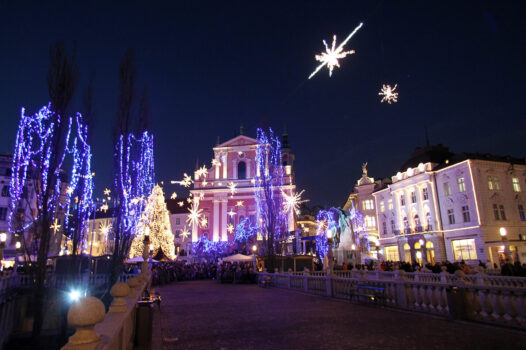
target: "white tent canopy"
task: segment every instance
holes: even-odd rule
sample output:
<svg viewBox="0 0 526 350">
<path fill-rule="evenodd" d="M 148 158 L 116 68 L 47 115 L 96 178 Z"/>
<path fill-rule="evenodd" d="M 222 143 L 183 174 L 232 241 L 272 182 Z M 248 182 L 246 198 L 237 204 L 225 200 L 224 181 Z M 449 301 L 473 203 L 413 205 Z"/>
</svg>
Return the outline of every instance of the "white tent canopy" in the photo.
<svg viewBox="0 0 526 350">
<path fill-rule="evenodd" d="M 234 254 L 236 255 L 229 256 L 222 259 L 222 261 L 231 262 L 254 262 L 256 261 L 256 257 L 254 255 L 246 256 L 248 255 L 238 254 Z"/>
<path fill-rule="evenodd" d="M 136 256 L 138 257 L 131 258 L 125 261 L 125 263 L 136 263 L 143 262 L 143 257 L 141 256 Z M 157 263 L 155 262 L 159 262 L 158 261 L 152 258 L 151 261 L 152 262 Z M 149 259 L 148 261 L 150 261 Z"/>
</svg>

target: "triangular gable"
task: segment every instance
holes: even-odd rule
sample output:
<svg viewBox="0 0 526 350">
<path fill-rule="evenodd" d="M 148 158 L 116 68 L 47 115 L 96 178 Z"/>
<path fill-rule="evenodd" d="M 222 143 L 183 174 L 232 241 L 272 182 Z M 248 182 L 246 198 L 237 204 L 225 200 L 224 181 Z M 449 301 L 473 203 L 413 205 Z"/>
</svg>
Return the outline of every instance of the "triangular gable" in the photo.
<svg viewBox="0 0 526 350">
<path fill-rule="evenodd" d="M 244 135 L 240 135 L 238 136 L 233 138 L 213 148 L 215 148 L 230 147 L 248 145 L 253 145 L 257 144 L 257 140 L 253 138 Z"/>
</svg>

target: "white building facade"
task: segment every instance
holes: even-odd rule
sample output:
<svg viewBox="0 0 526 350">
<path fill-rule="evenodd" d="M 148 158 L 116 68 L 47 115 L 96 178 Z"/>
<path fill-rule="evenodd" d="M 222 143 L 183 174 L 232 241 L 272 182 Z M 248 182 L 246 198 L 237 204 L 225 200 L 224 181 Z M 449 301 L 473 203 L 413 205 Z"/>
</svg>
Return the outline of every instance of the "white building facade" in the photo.
<svg viewBox="0 0 526 350">
<path fill-rule="evenodd" d="M 450 154 L 446 159 L 421 163 L 414 167 L 410 167 L 392 177 L 392 184 L 374 193 L 380 232 L 380 243 L 384 260 L 415 262 L 464 261 L 474 262 L 479 261 L 500 264 L 506 257 L 516 261 L 526 262 L 526 219 L 524 214 L 525 202 L 524 189 L 526 185 L 526 164 L 525 160 L 474 154 L 466 154 L 455 156 Z"/>
</svg>

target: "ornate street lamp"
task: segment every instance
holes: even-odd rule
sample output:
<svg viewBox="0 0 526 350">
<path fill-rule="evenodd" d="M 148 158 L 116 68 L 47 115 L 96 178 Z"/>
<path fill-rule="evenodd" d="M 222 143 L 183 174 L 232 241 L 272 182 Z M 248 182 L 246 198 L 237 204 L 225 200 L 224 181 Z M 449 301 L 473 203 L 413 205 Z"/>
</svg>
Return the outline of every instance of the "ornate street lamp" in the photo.
<svg viewBox="0 0 526 350">
<path fill-rule="evenodd" d="M 500 227 L 499 232 L 501 239 L 503 242 L 505 258 L 508 259 L 510 254 L 508 245 L 507 240 L 507 231 L 505 227 Z"/>
</svg>

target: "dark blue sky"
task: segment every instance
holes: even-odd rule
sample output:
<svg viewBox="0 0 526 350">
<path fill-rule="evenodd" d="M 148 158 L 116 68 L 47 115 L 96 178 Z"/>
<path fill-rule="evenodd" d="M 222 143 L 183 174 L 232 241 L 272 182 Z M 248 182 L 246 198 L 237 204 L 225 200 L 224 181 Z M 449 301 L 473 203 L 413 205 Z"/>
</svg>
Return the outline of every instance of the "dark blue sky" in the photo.
<svg viewBox="0 0 526 350">
<path fill-rule="evenodd" d="M 31 113 L 48 102 L 46 79 L 49 45 L 62 40 L 71 48 L 75 41 L 81 78 L 71 111 L 81 110 L 80 98 L 92 70 L 96 70 L 95 89 L 94 169 L 97 174 L 97 195 L 112 184 L 111 128 L 116 112 L 118 92 L 117 67 L 126 49 L 133 48 L 136 54 L 139 93 L 146 85 L 149 91 L 155 147 L 157 181 L 179 179 L 183 172 L 192 172 L 197 158 L 209 165 L 217 135 L 225 142 L 243 122 L 247 135 L 255 136 L 256 126 L 268 123 L 280 132 L 286 123 L 296 158 L 296 178 L 299 189 L 305 189 L 311 204 L 342 205 L 360 175 L 362 162 L 369 161 L 369 175 L 376 177 L 393 175 L 413 149 L 425 143 L 424 129 L 427 124 L 431 143 L 444 143 L 454 151 L 486 152 L 523 157 L 526 125 L 524 97 L 526 77 L 526 7 L 517 1 L 496 2 L 468 1 L 318 1 L 314 2 L 256 1 L 168 1 L 164 2 L 70 1 L 11 2 L 1 1 L 0 6 L 0 152 L 12 151 L 21 105 Z M 311 81 L 306 79 L 316 66 L 314 55 L 323 49 L 322 39 L 330 40 L 335 33 L 341 41 L 361 20 L 364 26 L 346 47 L 357 52 L 341 61 L 342 66 L 329 78 L 327 70 L 322 70 Z M 381 104 L 378 92 L 383 83 L 398 84 L 400 95 L 398 104 Z M 168 192 L 180 189 L 166 185 Z"/>
</svg>

